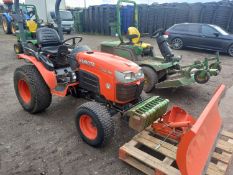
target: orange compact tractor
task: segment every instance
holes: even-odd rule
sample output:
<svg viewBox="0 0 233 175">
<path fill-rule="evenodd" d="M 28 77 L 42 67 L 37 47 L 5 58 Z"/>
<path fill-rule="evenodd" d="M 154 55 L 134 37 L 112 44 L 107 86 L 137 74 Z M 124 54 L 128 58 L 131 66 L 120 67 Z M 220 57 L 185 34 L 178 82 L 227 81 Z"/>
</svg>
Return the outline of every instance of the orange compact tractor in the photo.
<svg viewBox="0 0 233 175">
<path fill-rule="evenodd" d="M 128 117 L 132 128 L 136 127 L 143 129 L 153 122 L 158 115 L 150 115 L 158 112 L 162 114 L 166 112 L 168 100 L 164 100 L 158 97 L 152 97 L 143 101 L 141 97 L 144 81 L 144 75 L 140 67 L 134 63 L 126 59 L 109 54 L 93 51 L 86 46 L 79 45 L 83 37 L 74 37 L 64 41 L 60 26 L 59 29 L 59 34 L 54 29 L 43 27 L 37 30 L 36 34 L 38 45 L 38 51 L 31 50 L 23 40 L 23 44 L 24 54 L 18 54 L 18 58 L 26 60 L 29 64 L 21 66 L 15 70 L 14 77 L 14 85 L 16 94 L 20 103 L 25 110 L 33 114 L 43 111 L 51 105 L 52 95 L 64 97 L 70 95 L 81 97 L 92 100 L 78 107 L 76 114 L 76 124 L 79 132 L 84 141 L 93 146 L 103 146 L 112 137 L 114 129 L 111 116 L 116 113 L 120 112 Z M 134 113 L 141 111 L 141 121 L 134 118 Z M 60 0 L 57 0 L 56 7 L 57 17 L 59 22 L 59 8 Z M 14 5 L 18 5 L 17 0 Z"/>
</svg>

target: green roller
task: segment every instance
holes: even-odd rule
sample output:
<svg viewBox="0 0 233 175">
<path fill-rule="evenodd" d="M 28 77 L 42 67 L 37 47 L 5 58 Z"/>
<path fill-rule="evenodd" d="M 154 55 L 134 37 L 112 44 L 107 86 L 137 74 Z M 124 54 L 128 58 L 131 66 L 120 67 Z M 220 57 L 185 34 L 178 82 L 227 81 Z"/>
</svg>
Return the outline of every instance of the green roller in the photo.
<svg viewBox="0 0 233 175">
<path fill-rule="evenodd" d="M 126 112 L 126 116 L 130 117 L 129 118 L 129 126 L 133 129 L 140 132 L 150 125 L 160 117 L 164 114 L 166 113 L 169 104 L 169 100 L 168 99 L 164 99 L 158 96 L 154 96 L 136 105 Z"/>
</svg>

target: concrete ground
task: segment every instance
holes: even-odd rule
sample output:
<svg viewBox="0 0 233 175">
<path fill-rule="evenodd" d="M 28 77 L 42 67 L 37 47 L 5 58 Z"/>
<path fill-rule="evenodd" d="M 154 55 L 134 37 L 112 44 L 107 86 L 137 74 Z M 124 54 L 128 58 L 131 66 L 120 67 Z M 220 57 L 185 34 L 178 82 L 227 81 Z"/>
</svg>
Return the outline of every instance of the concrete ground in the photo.
<svg viewBox="0 0 233 175">
<path fill-rule="evenodd" d="M 19 66 L 25 64 L 24 61 L 16 59 L 13 49 L 13 45 L 17 39 L 13 36 L 5 35 L 0 31 L 0 98 L 0 175 L 43 175 L 47 174 L 52 175 L 110 175 L 140 175 L 140 172 L 124 163 L 118 159 L 118 148 L 130 140 L 136 133 L 128 128 L 127 124 L 119 119 L 119 115 L 115 117 L 115 133 L 110 144 L 106 148 L 97 149 L 90 147 L 81 140 L 76 130 L 74 123 L 74 112 L 77 106 L 85 102 L 85 100 L 68 97 L 65 98 L 53 97 L 52 105 L 45 112 L 35 115 L 30 115 L 22 109 L 15 95 L 13 85 L 13 74 L 15 69 Z M 222 54 L 221 58 L 223 69 L 220 75 L 211 79 L 207 84 L 203 85 L 195 84 L 191 86 L 177 89 L 155 90 L 150 95 L 159 95 L 169 99 L 174 104 L 181 106 L 194 116 L 198 117 L 211 98 L 216 87 L 223 83 L 228 87 L 220 105 L 222 115 L 224 122 L 224 129 L 233 132 L 233 119 L 232 115 L 233 111 L 233 58 Z M 186 64 L 203 58 L 207 56 L 213 56 L 213 53 L 193 50 L 174 51 L 178 55 L 183 55 L 183 63 Z M 98 49 L 99 43 L 106 40 L 111 40 L 111 37 L 83 35 L 84 39 L 83 43 L 87 44 L 93 49 Z M 233 171 L 233 165 L 227 174 L 231 175 Z M 150 43 L 155 44 L 153 40 L 147 39 Z M 158 53 L 157 45 L 156 47 L 156 53 Z"/>
</svg>

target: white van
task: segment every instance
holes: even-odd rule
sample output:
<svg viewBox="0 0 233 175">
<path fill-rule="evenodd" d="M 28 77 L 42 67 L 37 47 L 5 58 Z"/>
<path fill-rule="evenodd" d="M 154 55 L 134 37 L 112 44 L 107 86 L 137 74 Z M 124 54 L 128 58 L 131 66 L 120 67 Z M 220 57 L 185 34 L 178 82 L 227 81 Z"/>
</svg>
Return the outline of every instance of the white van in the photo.
<svg viewBox="0 0 233 175">
<path fill-rule="evenodd" d="M 61 23 L 63 32 L 67 32 L 65 33 L 70 34 L 73 29 L 74 25 L 74 21 L 72 13 L 69 11 L 64 10 L 60 10 L 60 14 L 62 25 Z M 51 20 L 52 18 L 55 22 L 56 18 L 55 12 L 50 12 Z"/>
</svg>

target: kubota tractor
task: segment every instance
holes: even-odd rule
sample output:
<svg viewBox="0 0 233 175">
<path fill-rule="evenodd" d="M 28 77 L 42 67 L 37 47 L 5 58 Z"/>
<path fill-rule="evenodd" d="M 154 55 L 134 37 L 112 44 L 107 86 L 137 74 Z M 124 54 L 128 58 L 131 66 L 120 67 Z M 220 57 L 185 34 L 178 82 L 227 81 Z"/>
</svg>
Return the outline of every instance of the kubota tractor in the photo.
<svg viewBox="0 0 233 175">
<path fill-rule="evenodd" d="M 114 131 L 112 119 L 113 114 L 118 112 L 123 113 L 125 117 L 129 117 L 129 122 L 131 127 L 137 130 L 141 130 L 148 126 L 160 116 L 165 113 L 168 105 L 168 100 L 157 97 L 153 97 L 143 100 L 141 96 L 144 82 L 144 75 L 140 67 L 134 63 L 126 59 L 110 54 L 93 51 L 86 46 L 79 45 L 83 37 L 74 37 L 67 40 L 63 41 L 61 26 L 59 22 L 60 21 L 59 8 L 61 0 L 56 0 L 56 15 L 58 19 L 58 27 L 59 34 L 53 29 L 45 27 L 37 29 L 36 35 L 39 47 L 37 52 L 29 48 L 23 40 L 24 48 L 24 54 L 19 54 L 18 57 L 26 60 L 29 64 L 21 66 L 15 70 L 14 77 L 14 86 L 17 97 L 20 103 L 25 110 L 33 114 L 43 111 L 51 105 L 52 95 L 63 96 L 71 95 L 91 100 L 78 107 L 76 111 L 76 119 L 75 123 L 80 134 L 83 140 L 90 145 L 95 146 L 101 146 L 108 142 L 112 136 Z M 18 0 L 16 0 L 14 5 L 18 6 Z M 22 25 L 18 27 L 22 30 Z M 68 43 L 72 40 L 72 44 Z"/>
</svg>

